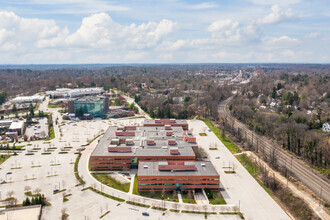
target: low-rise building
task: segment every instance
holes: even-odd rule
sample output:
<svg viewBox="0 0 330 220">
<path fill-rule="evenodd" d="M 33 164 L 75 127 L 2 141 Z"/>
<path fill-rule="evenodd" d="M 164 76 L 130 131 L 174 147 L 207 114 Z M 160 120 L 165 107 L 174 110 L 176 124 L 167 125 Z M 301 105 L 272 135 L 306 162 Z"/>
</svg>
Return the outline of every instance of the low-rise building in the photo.
<svg viewBox="0 0 330 220">
<path fill-rule="evenodd" d="M 82 98 L 74 99 L 68 101 L 68 113 L 76 113 L 77 110 L 81 108 L 82 109 L 84 114 L 90 114 L 94 117 L 100 116 L 105 117 L 109 110 L 109 98 L 104 96 L 87 96 Z"/>
<path fill-rule="evenodd" d="M 20 96 L 15 98 L 10 101 L 13 104 L 31 103 L 40 103 L 44 100 L 45 96 L 41 95 L 36 95 L 32 96 Z"/>
<path fill-rule="evenodd" d="M 91 155 L 90 164 L 92 170 L 124 170 L 138 167 L 138 161 L 162 161 L 166 160 L 173 161 L 194 161 L 196 157 L 193 148 L 198 147 L 196 143 L 191 143 L 184 141 L 182 137 L 183 131 L 182 127 L 175 127 L 171 128 L 171 134 L 167 133 L 170 131 L 164 129 L 164 127 L 139 127 L 135 126 L 117 127 L 110 126 Z"/>
<path fill-rule="evenodd" d="M 55 98 L 60 97 L 76 97 L 92 95 L 98 95 L 104 93 L 104 89 L 101 87 L 95 87 L 91 88 L 79 88 L 75 89 L 65 88 L 59 88 L 54 91 L 47 91 L 46 94 L 49 95 L 50 95 Z"/>
<path fill-rule="evenodd" d="M 141 191 L 151 191 L 149 190 L 160 191 L 164 190 L 169 191 L 178 190 L 185 191 L 199 189 L 208 189 L 219 190 L 220 186 L 220 176 L 210 161 L 160 161 L 158 162 L 144 161 L 139 162 L 139 167 L 137 175 L 138 185 L 138 190 Z"/>
<path fill-rule="evenodd" d="M 17 132 L 18 137 L 19 136 L 24 134 L 25 126 L 25 124 L 23 120 L 16 120 L 18 121 L 13 121 L 10 126 L 9 128 L 9 132 Z"/>
</svg>

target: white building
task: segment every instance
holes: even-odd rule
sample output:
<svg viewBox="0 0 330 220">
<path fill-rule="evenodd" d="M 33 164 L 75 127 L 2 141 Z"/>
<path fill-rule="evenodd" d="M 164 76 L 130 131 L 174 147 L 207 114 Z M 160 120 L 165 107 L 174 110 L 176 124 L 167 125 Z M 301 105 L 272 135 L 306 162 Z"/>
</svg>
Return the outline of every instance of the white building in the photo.
<svg viewBox="0 0 330 220">
<path fill-rule="evenodd" d="M 326 132 L 330 132 L 330 124 L 328 123 L 324 123 L 322 126 L 322 131 Z"/>
<path fill-rule="evenodd" d="M 43 101 L 45 97 L 46 96 L 39 95 L 35 95 L 33 96 L 20 96 L 15 98 L 10 101 L 13 104 L 30 103 L 39 103 Z"/>
<path fill-rule="evenodd" d="M 9 132 L 17 132 L 18 135 L 20 135 L 24 134 L 24 126 L 25 124 L 23 120 L 16 120 L 18 121 L 13 121 L 10 126 L 9 128 Z"/>
<path fill-rule="evenodd" d="M 101 87 L 96 87 L 94 88 L 81 88 L 77 89 L 63 88 L 59 88 L 54 91 L 47 91 L 46 94 L 55 97 L 75 97 L 91 95 L 96 95 L 104 93 L 104 89 Z"/>
</svg>

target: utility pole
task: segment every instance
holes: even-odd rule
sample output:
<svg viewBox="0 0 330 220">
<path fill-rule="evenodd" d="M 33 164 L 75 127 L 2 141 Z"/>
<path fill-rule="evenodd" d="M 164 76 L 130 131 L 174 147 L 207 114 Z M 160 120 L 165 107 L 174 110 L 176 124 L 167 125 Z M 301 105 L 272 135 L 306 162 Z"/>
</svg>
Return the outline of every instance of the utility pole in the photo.
<svg viewBox="0 0 330 220">
<path fill-rule="evenodd" d="M 322 187 L 321 185 L 320 196 L 320 207 L 322 203 Z"/>
</svg>

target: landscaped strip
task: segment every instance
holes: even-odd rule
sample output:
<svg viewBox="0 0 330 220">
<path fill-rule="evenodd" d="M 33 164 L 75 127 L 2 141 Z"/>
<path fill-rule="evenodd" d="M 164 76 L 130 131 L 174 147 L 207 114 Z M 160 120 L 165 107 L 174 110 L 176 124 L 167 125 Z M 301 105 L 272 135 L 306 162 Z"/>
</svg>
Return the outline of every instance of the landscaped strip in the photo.
<svg viewBox="0 0 330 220">
<path fill-rule="evenodd" d="M 105 213 L 101 216 L 100 215 L 100 219 L 107 215 L 107 214 L 111 212 L 109 211 L 108 211 Z"/>
<path fill-rule="evenodd" d="M 88 187 L 84 189 L 86 190 L 88 189 L 99 194 L 106 197 L 120 202 L 124 202 L 125 200 L 111 195 L 107 194 L 96 189 L 92 187 Z"/>
<path fill-rule="evenodd" d="M 240 212 L 219 212 L 220 215 L 239 215 L 241 219 L 245 219 L 242 213 Z"/>
<path fill-rule="evenodd" d="M 92 175 L 95 179 L 104 184 L 110 187 L 126 192 L 128 192 L 130 187 L 130 183 L 126 183 L 124 184 L 118 181 L 112 177 L 108 174 L 100 174 L 92 173 Z"/>
<path fill-rule="evenodd" d="M 129 204 L 141 207 L 150 208 L 150 205 L 148 205 L 144 204 L 131 201 L 126 201 L 127 204 Z"/>
<path fill-rule="evenodd" d="M 0 165 L 6 161 L 11 155 L 0 155 Z"/>
<path fill-rule="evenodd" d="M 84 181 L 80 176 L 78 172 L 78 167 L 79 161 L 81 157 L 81 154 L 78 154 L 78 156 L 75 162 L 74 168 L 74 172 L 76 179 L 80 182 L 78 183 L 83 184 L 85 183 Z"/>
<path fill-rule="evenodd" d="M 221 130 L 215 126 L 213 124 L 210 120 L 203 118 L 200 119 L 213 131 L 213 132 L 225 146 L 229 149 L 232 154 L 240 153 L 242 152 L 228 137 L 224 136 L 221 134 Z"/>
<path fill-rule="evenodd" d="M 151 208 L 156 210 L 165 211 L 168 209 L 160 207 L 152 206 Z"/>
</svg>

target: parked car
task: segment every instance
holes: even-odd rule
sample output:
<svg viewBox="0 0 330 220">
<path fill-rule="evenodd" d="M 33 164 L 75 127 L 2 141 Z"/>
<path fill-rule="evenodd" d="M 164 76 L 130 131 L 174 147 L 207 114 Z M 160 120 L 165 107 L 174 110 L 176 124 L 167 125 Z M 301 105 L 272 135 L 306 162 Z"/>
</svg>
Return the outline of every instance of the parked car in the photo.
<svg viewBox="0 0 330 220">
<path fill-rule="evenodd" d="M 215 159 L 220 159 L 220 156 L 216 156 L 218 157 L 215 157 Z"/>
<path fill-rule="evenodd" d="M 54 194 L 58 192 L 60 190 L 56 189 L 54 190 L 53 191 Z"/>
<path fill-rule="evenodd" d="M 149 216 L 149 213 L 147 212 L 142 212 L 142 215 L 145 216 Z"/>
<path fill-rule="evenodd" d="M 12 174 L 12 172 L 7 172 L 7 175 Z"/>
</svg>

